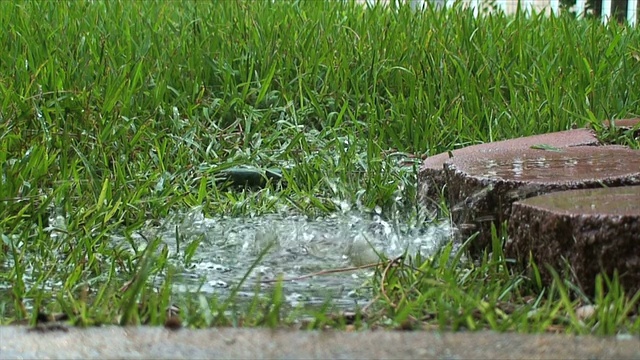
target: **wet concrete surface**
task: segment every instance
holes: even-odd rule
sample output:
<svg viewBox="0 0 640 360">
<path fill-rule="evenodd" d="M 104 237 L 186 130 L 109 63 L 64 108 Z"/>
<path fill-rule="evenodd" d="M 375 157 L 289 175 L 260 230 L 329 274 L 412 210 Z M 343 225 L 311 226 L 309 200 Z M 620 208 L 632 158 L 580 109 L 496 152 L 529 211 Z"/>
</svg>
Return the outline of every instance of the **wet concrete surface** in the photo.
<svg viewBox="0 0 640 360">
<path fill-rule="evenodd" d="M 494 224 L 498 230 L 503 222 L 509 218 L 512 202 L 543 194 L 572 189 L 610 187 L 640 185 L 640 151 L 617 146 L 584 146 L 545 150 L 533 148 L 515 148 L 493 153 L 478 154 L 455 157 L 445 163 L 444 168 L 453 223 L 460 227 L 461 238 L 467 238 L 479 230 L 478 238 L 469 246 L 473 254 L 481 254 L 487 246 L 491 245 L 491 228 Z"/>
<path fill-rule="evenodd" d="M 437 203 L 441 191 L 447 182 L 444 172 L 444 164 L 452 158 L 472 156 L 475 157 L 499 153 L 507 150 L 520 149 L 526 149 L 534 146 L 543 144 L 549 146 L 560 148 L 579 146 L 596 146 L 601 144 L 593 131 L 585 128 L 556 132 L 475 145 L 470 146 L 455 150 L 450 153 L 446 152 L 431 156 L 425 159 L 420 168 L 418 177 L 419 193 L 419 199 L 421 203 L 429 208 L 432 207 L 433 203 Z"/>
<path fill-rule="evenodd" d="M 517 217 L 511 217 L 512 204 L 517 201 L 564 190 L 609 187 L 637 187 L 640 183 L 640 151 L 617 145 L 601 146 L 593 131 L 585 128 L 520 138 L 471 146 L 427 158 L 422 164 L 418 178 L 420 203 L 437 211 L 442 198 L 447 200 L 452 220 L 459 230 L 458 237 L 463 241 L 478 232 L 477 237 L 469 246 L 472 256 L 480 256 L 492 243 L 491 229 L 494 225 L 500 236 L 506 235 L 520 239 L 511 239 L 507 254 L 527 263 L 531 250 L 537 263 L 553 265 L 556 269 L 563 268 L 559 254 L 571 260 L 573 272 L 570 277 L 586 291 L 591 292 L 595 275 L 600 270 L 610 275 L 617 269 L 621 274 L 621 280 L 630 292 L 640 288 L 640 259 L 638 255 L 638 203 L 637 190 L 620 190 L 614 195 L 565 200 L 572 208 L 554 208 L 553 212 L 525 206 Z M 620 130 L 638 129 L 640 118 L 604 121 L 603 126 L 614 126 Z M 501 232 L 501 225 L 509 219 L 508 235 Z M 559 199 L 552 196 L 539 198 L 542 203 Z M 609 214 L 610 207 L 615 210 L 613 215 Z M 620 192 L 634 191 L 632 195 Z M 539 229 L 532 229 L 534 223 Z"/>
<path fill-rule="evenodd" d="M 628 130 L 639 127 L 640 125 L 640 118 L 634 118 L 630 119 L 625 119 L 613 120 L 613 122 L 614 126 L 622 130 Z M 606 127 L 610 127 L 612 123 L 611 121 L 607 120 L 602 123 Z M 634 134 L 635 136 L 639 136 L 640 132 L 639 128 Z"/>
<path fill-rule="evenodd" d="M 586 189 L 558 192 L 531 198 L 521 202 L 528 206 L 542 209 L 559 214 L 571 216 L 585 216 L 600 215 L 600 217 L 618 217 L 617 221 L 620 221 L 619 217 L 627 216 L 640 221 L 640 186 L 629 186 L 625 187 Z M 640 236 L 638 232 L 635 236 Z"/>
<path fill-rule="evenodd" d="M 628 184 L 640 183 L 640 155 L 640 151 L 617 146 L 586 146 L 582 147 L 561 148 L 550 150 L 528 148 L 504 150 L 490 154 L 471 154 L 461 157 L 454 158 L 445 164 L 445 172 L 454 171 L 466 177 L 485 178 L 497 181 L 509 181 L 530 184 L 550 184 L 571 183 L 579 187 L 582 182 L 594 182 L 628 178 Z M 448 186 L 452 177 L 448 176 Z"/>
<path fill-rule="evenodd" d="M 373 359 L 377 358 L 416 359 L 634 359 L 640 359 L 640 337 L 625 335 L 614 337 L 576 336 L 547 334 L 525 335 L 512 333 L 474 332 L 439 333 L 435 332 L 366 331 L 360 332 L 273 330 L 267 329 L 221 328 L 173 331 L 157 327 L 115 327 L 107 327 L 83 329 L 75 328 L 45 332 L 30 331 L 25 327 L 0 327 L 0 359 L 46 358 L 57 359 L 95 359 L 99 358 L 156 359 L 196 358 L 305 359 Z"/>
<path fill-rule="evenodd" d="M 504 252 L 507 257 L 514 258 L 521 264 L 528 264 L 531 255 L 537 264 L 548 264 L 561 273 L 561 277 L 569 279 L 589 295 L 595 294 L 596 276 L 602 272 L 611 278 L 618 272 L 620 283 L 630 297 L 640 290 L 640 186 L 575 190 L 552 193 L 513 203 L 509 225 L 509 238 Z M 548 284 L 552 282 L 553 276 L 544 266 L 539 266 L 543 281 Z M 565 261 L 572 266 L 566 270 Z"/>
<path fill-rule="evenodd" d="M 559 148 L 579 146 L 596 146 L 600 144 L 593 131 L 588 129 L 575 129 L 570 130 L 518 138 L 469 146 L 461 149 L 453 150 L 451 154 L 454 158 L 458 156 L 481 156 L 484 154 L 499 153 L 506 150 L 529 148 L 532 146 L 543 144 Z M 421 170 L 427 168 L 442 170 L 444 164 L 449 158 L 449 153 L 442 153 L 426 158 L 421 167 Z"/>
</svg>

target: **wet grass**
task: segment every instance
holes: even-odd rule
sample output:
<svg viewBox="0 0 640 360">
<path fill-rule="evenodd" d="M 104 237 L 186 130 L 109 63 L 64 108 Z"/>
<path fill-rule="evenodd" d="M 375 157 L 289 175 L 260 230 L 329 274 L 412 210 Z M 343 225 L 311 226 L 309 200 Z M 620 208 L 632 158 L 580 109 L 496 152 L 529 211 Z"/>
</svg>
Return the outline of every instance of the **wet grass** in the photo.
<svg viewBox="0 0 640 360">
<path fill-rule="evenodd" d="M 196 327 L 220 325 L 280 326 L 301 321 L 303 310 L 287 309 L 280 286 L 265 300 L 257 299 L 241 308 L 231 301 L 196 295 L 179 297 L 172 291 L 172 276 L 197 252 L 198 242 L 183 243 L 177 253 L 156 238 L 140 239 L 139 232 L 171 214 L 200 206 L 206 216 L 252 216 L 276 212 L 321 216 L 335 212 L 344 201 L 364 211 L 379 208 L 385 216 L 420 224 L 429 217 L 416 204 L 416 171 L 422 157 L 468 145 L 592 124 L 605 138 L 639 147 L 631 132 L 620 135 L 599 127 L 601 120 L 636 117 L 640 114 L 640 31 L 630 27 L 562 17 L 495 15 L 477 18 L 465 9 L 415 13 L 409 8 L 362 7 L 350 2 L 173 2 L 77 1 L 69 2 L 0 2 L 0 165 L 0 285 L 0 322 L 38 321 L 38 313 L 63 312 L 74 324 L 161 324 L 173 315 L 164 310 L 177 302 L 184 325 Z M 332 307 L 314 311 L 301 327 L 339 326 L 463 329 L 535 332 L 546 331 L 607 334 L 640 332 L 637 295 L 623 293 L 615 280 L 600 279 L 597 296 L 590 298 L 561 278 L 545 288 L 534 274 L 519 274 L 507 266 L 497 241 L 492 253 L 476 263 L 461 260 L 449 246 L 428 260 L 408 253 L 404 261 L 383 262 L 371 282 L 378 295 L 372 306 L 354 317 L 325 315 Z M 237 189 L 220 182 L 221 174 L 240 165 L 281 169 L 284 182 L 257 189 Z M 590 318 L 577 317 L 575 310 L 593 303 L 595 311 Z"/>
</svg>

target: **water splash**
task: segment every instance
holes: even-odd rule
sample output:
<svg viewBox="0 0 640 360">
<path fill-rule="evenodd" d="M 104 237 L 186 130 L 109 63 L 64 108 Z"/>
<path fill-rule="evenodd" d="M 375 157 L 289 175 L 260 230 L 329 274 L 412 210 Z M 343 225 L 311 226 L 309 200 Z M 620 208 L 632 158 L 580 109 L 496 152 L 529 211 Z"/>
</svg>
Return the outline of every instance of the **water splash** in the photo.
<svg viewBox="0 0 640 360">
<path fill-rule="evenodd" d="M 451 240 L 452 229 L 448 221 L 425 227 L 413 227 L 406 224 L 386 220 L 380 215 L 351 212 L 312 219 L 301 215 L 266 215 L 258 217 L 233 218 L 229 217 L 206 218 L 198 208 L 184 215 L 175 217 L 166 223 L 159 234 L 169 246 L 176 245 L 175 225 L 186 243 L 198 237 L 201 243 L 193 260 L 193 266 L 185 268 L 176 281 L 176 290 L 182 292 L 196 291 L 225 296 L 231 287 L 239 281 L 265 247 L 270 246 L 270 250 L 250 276 L 250 280 L 242 290 L 245 295 L 266 291 L 267 285 L 256 283 L 257 279 L 292 279 L 322 270 L 343 268 L 378 262 L 380 253 L 391 259 L 406 252 L 410 254 L 420 253 L 424 256 L 432 255 L 444 244 Z M 367 299 L 356 295 L 360 287 L 371 275 L 370 271 L 362 270 L 287 282 L 285 288 L 285 295 L 292 298 L 293 302 L 320 303 L 331 297 L 334 304 L 347 306 Z"/>
</svg>

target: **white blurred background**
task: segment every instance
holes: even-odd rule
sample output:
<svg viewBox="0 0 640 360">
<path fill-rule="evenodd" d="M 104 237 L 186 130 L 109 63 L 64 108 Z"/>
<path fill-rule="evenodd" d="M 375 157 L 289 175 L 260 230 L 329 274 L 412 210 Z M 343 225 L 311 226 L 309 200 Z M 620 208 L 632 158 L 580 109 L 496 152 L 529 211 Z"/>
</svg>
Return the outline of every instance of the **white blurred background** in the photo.
<svg viewBox="0 0 640 360">
<path fill-rule="evenodd" d="M 356 1 L 372 5 L 377 3 L 388 4 L 392 1 L 405 2 L 410 3 L 411 7 L 417 10 L 423 9 L 430 5 L 436 7 L 449 6 L 453 6 L 456 2 L 460 2 L 467 6 L 473 8 L 476 14 L 489 11 L 503 11 L 508 14 L 515 13 L 519 7 L 524 10 L 533 10 L 538 13 L 543 12 L 558 14 L 563 11 L 570 11 L 580 17 L 589 14 L 599 17 L 605 22 L 611 19 L 616 19 L 621 22 L 625 21 L 632 25 L 638 24 L 639 16 L 640 0 L 356 0 Z"/>
</svg>

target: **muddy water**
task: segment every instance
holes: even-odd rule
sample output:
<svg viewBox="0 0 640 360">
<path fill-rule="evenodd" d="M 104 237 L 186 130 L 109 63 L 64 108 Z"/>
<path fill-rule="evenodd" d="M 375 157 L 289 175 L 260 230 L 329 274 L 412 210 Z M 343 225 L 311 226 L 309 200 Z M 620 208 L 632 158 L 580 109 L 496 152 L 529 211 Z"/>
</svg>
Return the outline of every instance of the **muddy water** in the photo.
<svg viewBox="0 0 640 360">
<path fill-rule="evenodd" d="M 297 279 L 284 282 L 284 295 L 291 306 L 321 304 L 330 299 L 333 305 L 348 308 L 364 304 L 370 298 L 368 289 L 364 285 L 371 276 L 371 270 L 359 270 L 296 280 L 301 276 L 325 270 L 346 268 L 377 262 L 379 253 L 389 257 L 400 256 L 405 250 L 412 254 L 419 252 L 426 256 L 432 254 L 445 243 L 451 240 L 451 230 L 447 222 L 419 228 L 397 221 L 393 222 L 385 220 L 380 216 L 360 213 L 337 214 L 323 218 L 311 219 L 304 216 L 286 215 L 273 215 L 244 218 L 205 218 L 197 209 L 190 213 L 167 222 L 159 234 L 170 248 L 176 248 L 176 227 L 181 239 L 181 252 L 192 240 L 201 242 L 189 264 L 182 264 L 181 269 L 174 281 L 174 291 L 178 293 L 200 292 L 223 298 L 236 286 L 264 249 L 268 247 L 268 252 L 250 274 L 247 281 L 241 288 L 239 296 L 251 299 L 256 293 L 269 294 L 273 285 L 260 282 L 281 277 L 286 280 Z"/>
</svg>

